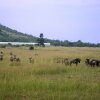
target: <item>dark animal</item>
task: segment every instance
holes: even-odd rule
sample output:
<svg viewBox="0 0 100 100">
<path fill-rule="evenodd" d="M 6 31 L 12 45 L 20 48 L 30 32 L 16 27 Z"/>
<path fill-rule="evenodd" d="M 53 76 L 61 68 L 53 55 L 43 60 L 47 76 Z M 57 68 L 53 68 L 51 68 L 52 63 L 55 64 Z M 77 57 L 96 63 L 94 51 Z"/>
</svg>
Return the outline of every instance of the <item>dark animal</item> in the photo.
<svg viewBox="0 0 100 100">
<path fill-rule="evenodd" d="M 85 60 L 86 65 L 90 65 L 92 67 L 99 66 L 100 64 L 100 60 L 94 59 L 89 59 L 89 58 Z"/>
<path fill-rule="evenodd" d="M 20 62 L 20 58 L 16 58 L 15 60 L 16 62 Z"/>
<path fill-rule="evenodd" d="M 94 60 L 90 61 L 90 63 L 91 67 L 95 67 L 97 62 L 96 60 Z"/>
<path fill-rule="evenodd" d="M 94 59 L 89 59 L 88 57 L 85 61 L 86 65 L 91 65 L 89 66 L 94 67 L 96 64 L 96 60 Z"/>
<path fill-rule="evenodd" d="M 15 56 L 17 55 L 11 55 L 10 60 L 11 62 L 15 61 L 16 62 L 20 62 L 20 58 L 18 57 Z"/>
<path fill-rule="evenodd" d="M 70 61 L 70 65 L 75 64 L 76 64 L 77 67 L 78 63 L 80 63 L 81 59 L 80 58 L 76 58 L 71 60 Z"/>
<path fill-rule="evenodd" d="M 100 60 L 97 60 L 96 65 L 96 66 L 100 66 Z"/>
<path fill-rule="evenodd" d="M 70 65 L 71 67 L 72 64 L 76 64 L 77 67 L 78 63 L 80 63 L 81 59 L 80 58 L 76 58 L 72 59 L 65 58 L 64 61 L 65 65 Z"/>
</svg>

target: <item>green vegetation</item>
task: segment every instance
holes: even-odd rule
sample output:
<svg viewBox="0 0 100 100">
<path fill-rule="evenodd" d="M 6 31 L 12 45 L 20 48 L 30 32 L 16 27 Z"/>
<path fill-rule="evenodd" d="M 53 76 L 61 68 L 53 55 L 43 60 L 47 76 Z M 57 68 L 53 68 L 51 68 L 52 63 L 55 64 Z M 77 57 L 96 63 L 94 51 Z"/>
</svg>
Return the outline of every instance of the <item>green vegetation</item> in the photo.
<svg viewBox="0 0 100 100">
<path fill-rule="evenodd" d="M 0 100 L 100 100 L 100 67 L 97 67 L 93 68 L 85 65 L 84 62 L 85 58 L 93 58 L 100 59 L 100 48 L 87 48 L 69 47 L 71 48 L 65 47 L 49 47 L 41 48 L 43 47 L 38 47 L 33 51 L 30 50 L 25 47 L 13 48 L 15 47 L 11 48 L 0 48 L 0 51 L 4 51 L 4 60 L 0 62 Z M 55 57 L 59 57 L 66 58 L 64 57 L 71 58 L 78 57 L 82 60 L 80 64 L 76 67 L 75 65 L 70 66 L 66 66 L 63 64 L 59 64 L 54 62 Z M 8 53 L 12 52 L 18 56 L 21 60 L 20 64 L 14 63 L 9 61 L 10 54 Z M 29 63 L 29 59 L 28 59 L 30 56 L 34 58 L 34 63 Z M 39 54 L 36 57 L 35 54 Z"/>
<path fill-rule="evenodd" d="M 44 46 L 42 47 L 46 46 L 44 44 L 44 38 L 43 33 L 40 33 L 40 37 L 37 39 L 39 46 Z"/>
<path fill-rule="evenodd" d="M 30 45 L 29 50 L 34 50 L 34 48 L 35 47 L 31 46 Z"/>
<path fill-rule="evenodd" d="M 33 35 L 28 35 L 24 33 L 24 34 L 20 32 L 18 32 L 15 30 L 13 30 L 5 26 L 1 25 L 0 26 L 0 42 L 36 42 L 37 40 L 37 38 L 32 36 Z"/>
<path fill-rule="evenodd" d="M 44 43 L 48 42 L 52 44 L 51 45 L 57 46 L 72 47 L 100 47 L 100 43 L 95 44 L 93 43 L 85 43 L 80 40 L 79 40 L 75 42 L 71 42 L 67 40 L 64 41 L 57 40 L 53 40 L 45 38 L 43 38 L 43 33 L 40 33 L 40 37 L 38 38 L 39 37 L 35 37 L 31 35 L 29 35 L 24 33 L 24 34 L 20 32 L 18 32 L 15 30 L 13 30 L 5 26 L 1 25 L 0 26 L 0 42 L 35 42 L 40 43 L 38 44 L 44 46 Z M 65 38 L 67 39 L 67 37 Z"/>
</svg>

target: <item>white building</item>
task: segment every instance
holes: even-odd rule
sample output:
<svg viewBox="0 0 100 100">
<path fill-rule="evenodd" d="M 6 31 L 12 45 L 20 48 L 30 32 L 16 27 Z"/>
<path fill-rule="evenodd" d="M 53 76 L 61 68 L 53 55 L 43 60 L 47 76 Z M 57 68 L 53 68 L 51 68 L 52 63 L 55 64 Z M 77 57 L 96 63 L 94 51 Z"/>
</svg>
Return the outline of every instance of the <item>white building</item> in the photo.
<svg viewBox="0 0 100 100">
<path fill-rule="evenodd" d="M 9 45 L 7 44 L 16 45 L 34 45 L 32 46 L 38 45 L 38 43 L 30 42 L 0 42 L 0 45 Z M 45 46 L 50 46 L 50 43 L 44 43 Z"/>
</svg>

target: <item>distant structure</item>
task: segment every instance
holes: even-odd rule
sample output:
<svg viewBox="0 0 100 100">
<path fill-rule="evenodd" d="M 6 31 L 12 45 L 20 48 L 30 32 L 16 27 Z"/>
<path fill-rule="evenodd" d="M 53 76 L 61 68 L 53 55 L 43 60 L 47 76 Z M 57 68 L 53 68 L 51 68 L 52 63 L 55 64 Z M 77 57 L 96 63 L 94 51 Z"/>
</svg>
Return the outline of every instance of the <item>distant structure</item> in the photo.
<svg viewBox="0 0 100 100">
<path fill-rule="evenodd" d="M 28 42 L 0 42 L 0 45 L 10 45 L 8 44 L 16 46 L 17 45 L 21 46 L 22 45 L 31 45 L 35 46 L 39 44 L 38 43 Z M 50 46 L 52 44 L 48 43 L 44 43 L 45 46 Z"/>
</svg>

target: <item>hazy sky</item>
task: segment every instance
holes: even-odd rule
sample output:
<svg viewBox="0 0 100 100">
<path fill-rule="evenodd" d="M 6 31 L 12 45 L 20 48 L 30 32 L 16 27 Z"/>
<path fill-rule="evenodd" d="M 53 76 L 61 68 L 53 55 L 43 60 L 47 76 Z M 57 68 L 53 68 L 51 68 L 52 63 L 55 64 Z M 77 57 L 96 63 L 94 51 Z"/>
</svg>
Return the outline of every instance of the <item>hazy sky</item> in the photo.
<svg viewBox="0 0 100 100">
<path fill-rule="evenodd" d="M 0 23 L 13 29 L 26 33 L 31 34 L 34 36 L 39 36 L 40 33 L 43 33 L 45 38 L 56 39 L 73 41 L 81 40 L 84 42 L 90 42 L 95 43 L 99 42 L 100 44 L 100 0 L 0 0 Z"/>
</svg>

